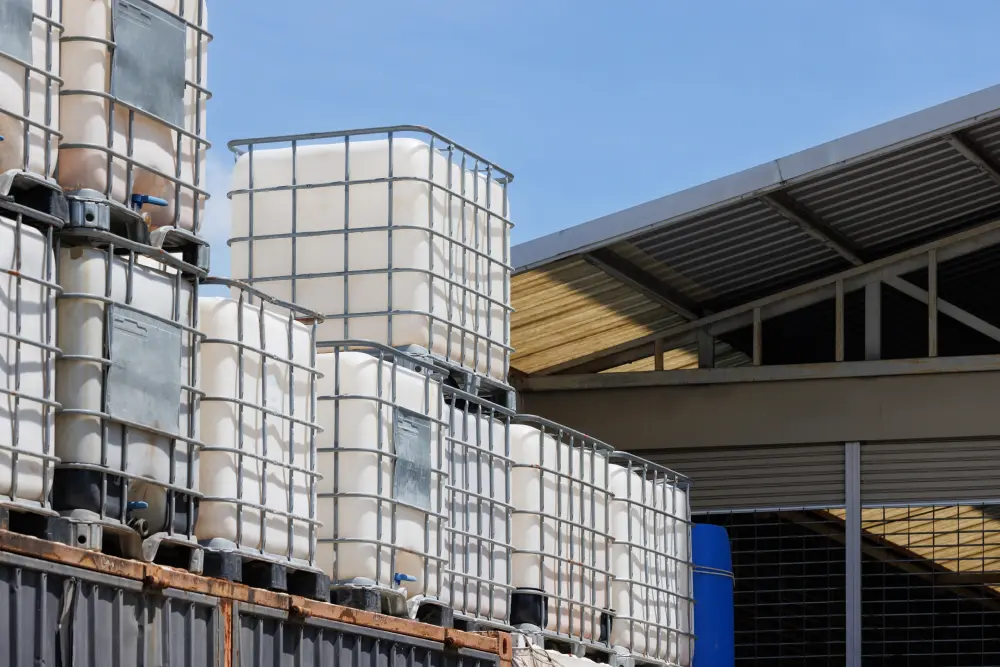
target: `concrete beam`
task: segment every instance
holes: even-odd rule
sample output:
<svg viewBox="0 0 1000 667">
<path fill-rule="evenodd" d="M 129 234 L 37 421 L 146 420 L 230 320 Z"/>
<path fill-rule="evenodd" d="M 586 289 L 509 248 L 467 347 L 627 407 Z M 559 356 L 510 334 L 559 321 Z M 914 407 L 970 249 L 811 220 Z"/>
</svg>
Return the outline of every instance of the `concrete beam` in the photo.
<svg viewBox="0 0 1000 667">
<path fill-rule="evenodd" d="M 829 363 L 681 370 L 654 372 L 599 373 L 575 375 L 529 376 L 520 380 L 518 385 L 522 392 L 564 392 L 592 390 L 732 384 L 757 384 L 773 382 L 867 378 L 937 374 L 1000 372 L 1000 355 L 973 356 Z"/>
<path fill-rule="evenodd" d="M 555 420 L 627 451 L 756 445 L 811 444 L 837 442 L 894 441 L 963 438 L 994 438 L 1000 435 L 1000 414 L 994 402 L 1000 388 L 1000 360 L 991 357 L 993 368 L 962 372 L 931 372 L 902 375 L 792 379 L 778 382 L 744 382 L 593 389 L 588 391 L 524 392 L 522 411 Z M 673 375 L 678 371 L 645 375 Z"/>
</svg>

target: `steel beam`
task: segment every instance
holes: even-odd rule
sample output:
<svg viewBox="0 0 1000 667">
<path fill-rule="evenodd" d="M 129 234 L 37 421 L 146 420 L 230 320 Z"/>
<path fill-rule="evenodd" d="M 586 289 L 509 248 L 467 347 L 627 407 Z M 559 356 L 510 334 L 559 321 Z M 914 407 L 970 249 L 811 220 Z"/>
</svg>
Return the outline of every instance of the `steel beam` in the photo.
<svg viewBox="0 0 1000 667">
<path fill-rule="evenodd" d="M 952 133 L 944 138 L 953 148 L 976 166 L 983 174 L 990 178 L 1000 186 L 1000 167 L 995 163 L 970 140 L 966 135 L 959 133 Z"/>
<path fill-rule="evenodd" d="M 786 195 L 781 193 L 774 193 L 761 196 L 757 199 L 782 217 L 796 225 L 804 231 L 853 264 L 858 265 L 865 263 L 862 252 L 859 247 L 832 227 L 805 210 L 803 206 Z"/>
<path fill-rule="evenodd" d="M 803 308 L 835 297 L 836 283 L 842 280 L 845 293 L 855 290 L 872 281 L 901 275 L 926 267 L 928 252 L 936 250 L 939 263 L 1000 243 L 1000 220 L 996 220 L 908 250 L 852 268 L 825 278 L 820 279 L 707 316 L 689 323 L 659 330 L 619 345 L 576 358 L 533 373 L 534 376 L 568 373 L 598 372 L 651 356 L 654 340 L 663 339 L 665 351 L 673 344 L 680 345 L 693 342 L 694 332 L 707 327 L 710 334 L 717 337 L 752 324 L 752 310 L 759 307 L 765 319 Z"/>
<path fill-rule="evenodd" d="M 677 294 L 667 285 L 653 276 L 640 269 L 616 253 L 606 248 L 602 248 L 583 255 L 583 259 L 612 277 L 634 289 L 653 301 L 690 321 L 698 319 L 697 307 L 681 295 Z"/>
<path fill-rule="evenodd" d="M 964 325 L 1000 343 L 1000 329 L 988 322 L 951 303 L 936 296 L 936 290 L 933 299 L 929 292 L 901 278 L 887 278 L 884 283 L 928 306 L 936 300 L 936 311 L 947 316 Z"/>
</svg>

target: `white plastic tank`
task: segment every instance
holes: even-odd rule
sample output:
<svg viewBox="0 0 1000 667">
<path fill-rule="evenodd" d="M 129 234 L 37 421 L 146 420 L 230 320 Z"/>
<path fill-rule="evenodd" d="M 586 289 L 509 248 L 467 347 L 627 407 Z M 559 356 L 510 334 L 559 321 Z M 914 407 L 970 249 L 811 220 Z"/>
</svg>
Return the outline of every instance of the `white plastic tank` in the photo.
<svg viewBox="0 0 1000 667">
<path fill-rule="evenodd" d="M 47 233 L 0 216 L 0 495 L 4 501 L 47 508 L 52 484 L 54 444 L 53 433 L 55 410 L 53 385 L 55 366 L 55 289 L 49 286 L 54 282 L 55 263 Z"/>
<path fill-rule="evenodd" d="M 445 598 L 457 613 L 507 623 L 511 585 L 511 526 L 509 436 L 511 414 L 501 407 L 478 401 L 472 395 L 445 387 L 447 420 L 446 454 L 448 481 L 446 544 L 448 564 L 445 574 Z"/>
<path fill-rule="evenodd" d="M 613 539 L 611 571 L 613 575 L 611 605 L 616 612 L 609 643 L 637 656 L 685 666 L 690 664 L 692 636 L 691 632 L 692 612 L 690 596 L 691 556 L 689 549 L 690 517 L 688 507 L 688 480 L 670 470 L 630 454 L 616 453 L 610 466 L 609 488 L 613 495 L 611 502 L 611 534 Z"/>
<path fill-rule="evenodd" d="M 308 562 L 314 560 L 316 529 L 315 498 L 316 456 L 314 434 L 315 385 L 313 325 L 297 321 L 294 317 L 263 309 L 252 293 L 236 287 L 237 298 L 202 297 L 199 304 L 199 328 L 206 336 L 201 348 L 201 389 L 205 392 L 200 411 L 201 437 L 205 446 L 200 455 L 201 502 L 196 530 L 198 540 L 214 546 L 227 546 Z"/>
<path fill-rule="evenodd" d="M 56 454 L 60 459 L 54 491 L 54 509 L 83 519 L 121 521 L 125 513 L 124 502 L 145 502 L 148 508 L 135 508 L 128 516 L 145 521 L 147 533 L 174 532 L 190 537 L 193 532 L 193 502 L 198 490 L 198 385 L 193 372 L 200 335 L 193 329 L 196 301 L 194 282 L 173 268 L 156 268 L 154 261 L 141 262 L 135 254 L 111 255 L 108 249 L 88 246 L 67 247 L 65 238 L 58 257 L 58 281 L 63 291 L 57 302 L 58 342 L 62 355 L 56 368 L 56 397 L 62 408 L 56 420 Z M 127 495 L 122 480 L 128 480 Z"/>
<path fill-rule="evenodd" d="M 371 347 L 372 353 L 342 349 L 318 355 L 316 367 L 322 375 L 318 382 L 317 415 L 322 431 L 317 437 L 320 480 L 318 498 L 320 529 L 316 562 L 335 584 L 356 583 L 396 588 L 396 574 L 415 579 L 404 584 L 408 597 L 422 595 L 440 598 L 446 555 L 444 545 L 444 504 L 445 484 L 443 428 L 443 401 L 440 383 L 421 372 L 390 361 L 384 348 Z"/>
<path fill-rule="evenodd" d="M 611 447 L 584 435 L 537 417 L 517 415 L 511 428 L 513 527 L 513 585 L 519 589 L 539 589 L 547 596 L 548 622 L 546 630 L 590 641 L 600 641 L 602 614 L 609 607 L 610 566 L 608 463 Z"/>
<path fill-rule="evenodd" d="M 134 193 L 166 199 L 167 207 L 145 207 L 153 227 L 172 225 L 192 230 L 203 219 L 205 174 L 207 77 L 207 10 L 205 0 L 62 0 L 66 37 L 73 40 L 63 42 L 61 71 L 64 81 L 61 120 L 62 141 L 57 178 L 65 192 L 91 188 L 126 206 Z"/>
<path fill-rule="evenodd" d="M 385 132 L 346 139 L 341 135 L 329 135 L 321 142 L 258 140 L 231 146 L 240 153 L 232 181 L 232 270 L 235 278 L 249 279 L 271 293 L 321 313 L 327 318 L 317 334 L 320 342 L 350 339 L 370 340 L 395 347 L 418 346 L 486 376 L 505 382 L 509 355 L 509 229 L 505 172 L 430 132 L 415 136 Z"/>
<path fill-rule="evenodd" d="M 61 2 L 57 0 L 20 0 L 0 3 L 0 138 L 0 173 L 13 169 L 27 170 L 50 177 L 56 165 L 59 139 L 60 64 Z"/>
</svg>

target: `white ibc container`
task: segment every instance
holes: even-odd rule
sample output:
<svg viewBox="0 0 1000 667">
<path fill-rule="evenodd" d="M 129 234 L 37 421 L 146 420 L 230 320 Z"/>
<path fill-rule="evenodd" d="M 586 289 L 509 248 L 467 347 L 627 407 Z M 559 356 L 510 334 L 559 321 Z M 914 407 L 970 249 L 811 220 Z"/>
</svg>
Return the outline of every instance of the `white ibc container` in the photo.
<svg viewBox="0 0 1000 667">
<path fill-rule="evenodd" d="M 304 143 L 312 137 L 254 140 L 229 144 L 238 154 L 232 185 L 232 270 L 235 277 L 259 284 L 270 293 L 322 313 L 327 319 L 318 332 L 319 342 L 352 339 L 370 340 L 395 347 L 415 346 L 505 384 L 509 358 L 509 234 L 506 187 L 511 175 L 430 131 L 408 132 L 401 130 L 318 135 L 321 143 Z"/>
<path fill-rule="evenodd" d="M 59 136 L 60 47 L 61 19 L 61 0 L 6 0 L 0 4 L 0 138 L 0 173 L 13 169 L 26 170 L 50 177 L 56 165 Z"/>
<path fill-rule="evenodd" d="M 322 375 L 318 382 L 317 415 L 322 431 L 317 437 L 320 533 L 317 550 L 317 563 L 335 584 L 356 583 L 396 588 L 396 574 L 414 578 L 404 584 L 408 597 L 422 595 L 440 598 L 445 563 L 444 526 L 445 480 L 443 430 L 443 400 L 440 383 L 422 373 L 390 361 L 386 349 L 370 345 L 370 353 L 343 349 L 318 355 L 316 367 Z"/>
<path fill-rule="evenodd" d="M 445 386 L 447 420 L 446 454 L 448 481 L 446 544 L 448 563 L 445 573 L 445 599 L 458 614 L 505 623 L 508 619 L 511 584 L 511 526 L 509 436 L 511 413 L 503 408 L 478 400 L 473 395 Z"/>
<path fill-rule="evenodd" d="M 691 632 L 692 613 L 691 590 L 690 518 L 688 506 L 689 480 L 668 469 L 630 454 L 614 453 L 610 467 L 609 488 L 614 497 L 611 501 L 611 533 L 613 540 L 611 570 L 613 576 L 611 605 L 616 611 L 609 642 L 635 656 L 673 664 L 689 665 L 693 640 Z"/>
<path fill-rule="evenodd" d="M 609 493 L 607 487 L 609 446 L 572 430 L 537 417 L 517 415 L 511 428 L 512 489 L 513 519 L 513 584 L 516 589 L 538 589 L 547 597 L 547 624 L 545 630 L 589 641 L 600 641 L 603 616 L 608 608 L 610 553 L 611 542 L 608 536 Z"/>
<path fill-rule="evenodd" d="M 261 294 L 231 281 L 214 279 L 203 283 L 231 285 L 236 298 L 202 297 L 199 304 L 199 329 L 206 337 L 201 346 L 201 384 L 203 392 L 200 419 L 203 447 L 200 457 L 201 502 L 196 529 L 199 541 L 214 547 L 247 550 L 267 555 L 313 563 L 316 534 L 315 490 L 316 462 L 314 413 L 316 390 L 314 327 L 312 321 L 300 322 L 294 316 L 310 316 L 306 313 L 283 315 L 263 308 Z"/>
<path fill-rule="evenodd" d="M 49 507 L 53 468 L 53 454 L 55 342 L 55 297 L 54 280 L 55 266 L 49 234 L 0 216 L 0 383 L 0 502 L 43 508 Z"/>
<path fill-rule="evenodd" d="M 205 0 L 62 0 L 66 27 L 62 49 L 61 73 L 65 82 L 62 94 L 61 129 L 63 134 L 57 178 L 64 191 L 97 190 L 116 202 L 129 205 L 133 194 L 153 196 L 167 201 L 167 207 L 147 209 L 152 227 L 173 226 L 198 231 L 203 216 L 205 176 L 207 73 L 207 13 Z"/>
<path fill-rule="evenodd" d="M 115 249 L 134 248 L 125 254 L 112 254 L 107 247 L 69 246 L 70 237 L 63 237 L 58 259 L 58 281 L 63 290 L 57 302 L 58 341 L 62 354 L 56 368 L 56 397 L 62 408 L 56 419 L 56 454 L 59 458 L 53 497 L 54 510 L 80 519 L 134 525 L 141 536 L 164 533 L 193 539 L 194 511 L 198 494 L 198 385 L 196 373 L 199 333 L 193 328 L 198 304 L 192 274 L 198 270 L 170 257 L 162 264 L 137 255 L 133 249 L 138 246 L 117 238 Z M 128 507 L 127 503 L 146 503 L 148 507 Z"/>
</svg>

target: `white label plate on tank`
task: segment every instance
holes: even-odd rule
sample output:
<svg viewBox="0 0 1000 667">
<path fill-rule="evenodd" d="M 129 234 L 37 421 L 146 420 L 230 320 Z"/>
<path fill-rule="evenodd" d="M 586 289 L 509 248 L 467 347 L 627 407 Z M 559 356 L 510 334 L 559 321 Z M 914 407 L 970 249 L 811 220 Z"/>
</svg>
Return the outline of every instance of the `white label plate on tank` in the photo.
<svg viewBox="0 0 1000 667">
<path fill-rule="evenodd" d="M 179 19 L 147 0 L 114 0 L 114 35 L 115 47 L 113 61 L 113 96 L 152 115 L 176 126 L 182 126 L 184 122 L 186 27 Z"/>
<path fill-rule="evenodd" d="M 0 0 L 0 52 L 4 53 L 25 62 L 31 63 L 32 57 L 33 0 Z"/>
<path fill-rule="evenodd" d="M 178 326 L 162 322 L 143 313 L 123 306 L 109 305 L 106 312 L 106 324 L 109 335 L 109 357 L 111 361 L 106 384 L 106 411 L 112 419 L 146 425 L 173 435 L 179 435 L 179 422 L 181 393 L 182 331 Z"/>
<path fill-rule="evenodd" d="M 394 500 L 428 511 L 432 511 L 430 495 L 431 485 L 431 420 L 425 416 L 399 407 L 394 410 L 393 437 L 396 458 L 393 491 Z"/>
</svg>

